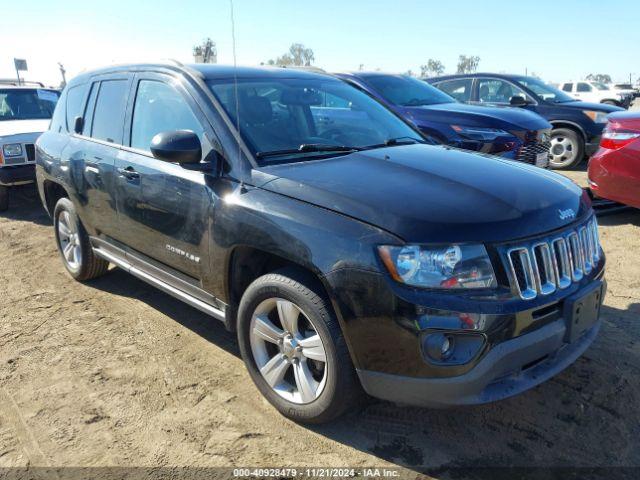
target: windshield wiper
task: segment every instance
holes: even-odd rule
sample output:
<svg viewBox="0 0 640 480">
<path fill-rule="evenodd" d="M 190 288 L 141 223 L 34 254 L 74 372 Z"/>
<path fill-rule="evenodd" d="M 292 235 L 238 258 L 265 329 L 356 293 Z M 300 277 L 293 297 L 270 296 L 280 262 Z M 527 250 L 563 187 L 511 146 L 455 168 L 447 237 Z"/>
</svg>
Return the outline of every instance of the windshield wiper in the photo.
<svg viewBox="0 0 640 480">
<path fill-rule="evenodd" d="M 287 155 L 310 152 L 349 152 L 361 150 L 360 147 L 340 145 L 322 144 L 302 144 L 296 149 L 290 149 L 261 152 L 256 153 L 256 158 L 262 158 L 274 156 Z"/>
</svg>

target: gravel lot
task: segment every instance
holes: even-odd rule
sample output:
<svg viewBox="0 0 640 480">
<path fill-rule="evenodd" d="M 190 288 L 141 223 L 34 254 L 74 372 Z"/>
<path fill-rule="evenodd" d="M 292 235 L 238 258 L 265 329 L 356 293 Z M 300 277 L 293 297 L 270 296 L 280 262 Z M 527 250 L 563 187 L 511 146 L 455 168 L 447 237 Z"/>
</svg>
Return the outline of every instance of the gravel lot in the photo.
<svg viewBox="0 0 640 480">
<path fill-rule="evenodd" d="M 55 250 L 52 227 L 33 189 L 23 187 L 8 213 L 0 216 L 0 279 L 3 294 L 0 306 L 0 467 L 55 466 L 348 466 L 363 467 L 402 466 L 410 473 L 427 471 L 436 478 L 449 478 L 448 469 L 459 467 L 500 466 L 640 466 L 640 322 L 640 211 L 631 210 L 601 218 L 601 238 L 608 257 L 609 292 L 603 310 L 604 325 L 597 341 L 577 363 L 552 380 L 526 394 L 493 405 L 444 411 L 413 409 L 375 402 L 331 425 L 308 429 L 282 418 L 261 398 L 246 373 L 234 340 L 221 324 L 117 269 L 85 286 L 75 282 L 66 274 Z M 584 172 L 576 172 L 571 177 L 584 178 Z"/>
</svg>

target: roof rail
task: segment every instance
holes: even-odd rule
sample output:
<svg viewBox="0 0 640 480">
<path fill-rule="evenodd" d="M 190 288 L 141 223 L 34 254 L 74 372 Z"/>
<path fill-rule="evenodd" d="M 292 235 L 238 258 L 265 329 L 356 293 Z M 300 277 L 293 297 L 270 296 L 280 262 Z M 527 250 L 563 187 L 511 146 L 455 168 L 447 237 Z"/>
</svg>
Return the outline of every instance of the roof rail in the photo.
<svg viewBox="0 0 640 480">
<path fill-rule="evenodd" d="M 177 60 L 172 58 L 169 58 L 167 59 L 168 63 L 172 63 L 180 67 L 183 67 L 184 65 L 183 63 Z"/>
<path fill-rule="evenodd" d="M 44 84 L 40 82 L 34 81 L 29 81 L 23 80 L 21 79 L 18 83 L 18 79 L 0 79 L 0 84 L 4 85 L 19 86 L 38 86 L 44 88 Z"/>
</svg>

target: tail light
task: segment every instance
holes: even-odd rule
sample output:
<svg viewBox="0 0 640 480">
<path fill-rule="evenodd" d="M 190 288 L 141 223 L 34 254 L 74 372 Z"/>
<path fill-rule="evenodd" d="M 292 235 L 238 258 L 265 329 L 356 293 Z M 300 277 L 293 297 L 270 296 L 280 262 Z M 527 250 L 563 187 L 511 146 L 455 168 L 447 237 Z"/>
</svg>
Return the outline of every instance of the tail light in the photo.
<svg viewBox="0 0 640 480">
<path fill-rule="evenodd" d="M 640 132 L 631 130 L 622 129 L 618 125 L 609 123 L 603 132 L 600 144 L 602 148 L 613 150 L 620 149 L 640 137 Z"/>
</svg>

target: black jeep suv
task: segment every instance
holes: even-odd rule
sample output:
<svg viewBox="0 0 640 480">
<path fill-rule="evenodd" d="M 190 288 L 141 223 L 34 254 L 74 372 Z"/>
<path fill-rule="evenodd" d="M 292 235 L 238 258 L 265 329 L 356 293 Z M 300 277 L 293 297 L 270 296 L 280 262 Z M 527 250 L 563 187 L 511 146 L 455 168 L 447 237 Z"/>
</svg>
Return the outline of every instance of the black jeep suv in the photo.
<svg viewBox="0 0 640 480">
<path fill-rule="evenodd" d="M 281 413 L 303 422 L 329 421 L 355 403 L 361 392 L 402 403 L 435 406 L 483 403 L 514 395 L 548 379 L 572 363 L 591 344 L 599 328 L 598 312 L 604 293 L 604 258 L 599 244 L 596 221 L 587 195 L 571 182 L 551 172 L 510 161 L 427 144 L 417 131 L 363 92 L 331 76 L 292 69 L 233 68 L 220 66 L 134 65 L 86 73 L 70 82 L 56 107 L 62 111 L 37 142 L 37 182 L 44 206 L 54 219 L 56 240 L 65 267 L 76 280 L 86 281 L 105 273 L 111 263 L 222 321 L 237 333 L 243 359 L 258 389 Z"/>
</svg>

